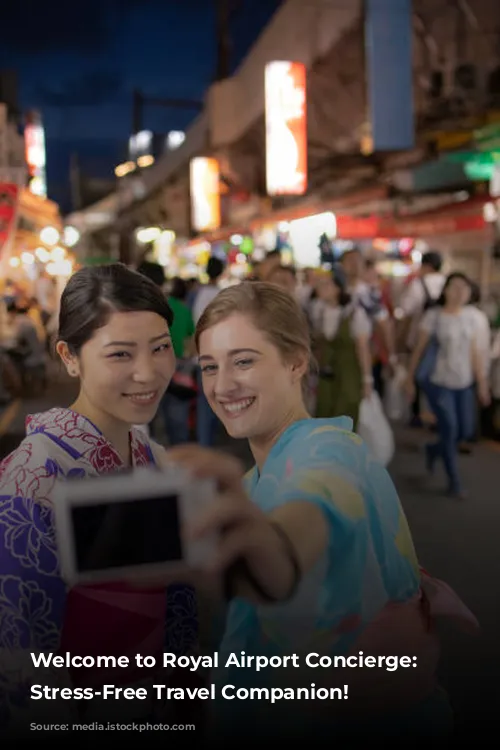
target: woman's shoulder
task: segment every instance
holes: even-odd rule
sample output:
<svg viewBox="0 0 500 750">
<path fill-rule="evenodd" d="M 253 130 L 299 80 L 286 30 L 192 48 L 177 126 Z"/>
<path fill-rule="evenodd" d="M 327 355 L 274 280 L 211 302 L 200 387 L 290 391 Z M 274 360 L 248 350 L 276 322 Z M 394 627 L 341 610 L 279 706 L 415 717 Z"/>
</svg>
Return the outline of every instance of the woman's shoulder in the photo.
<svg viewBox="0 0 500 750">
<path fill-rule="evenodd" d="M 419 323 L 419 329 L 430 335 L 439 335 L 443 328 L 443 322 L 446 323 L 446 317 L 443 312 L 443 308 L 439 305 L 425 311 L 422 316 Z"/>
<path fill-rule="evenodd" d="M 304 440 L 313 442 L 319 440 L 323 442 L 326 436 L 341 441 L 356 439 L 359 437 L 353 432 L 353 422 L 351 418 L 342 416 L 333 418 L 311 418 L 298 422 L 292 426 L 294 428 L 291 434 L 292 439 L 295 444 Z"/>
<path fill-rule="evenodd" d="M 304 469 L 322 464 L 327 465 L 360 463 L 361 456 L 366 450 L 364 442 L 353 430 L 353 421 L 347 417 L 339 417 L 326 419 L 312 418 L 298 423 L 292 427 L 288 440 L 286 440 L 281 453 L 285 457 L 289 467 Z"/>
<path fill-rule="evenodd" d="M 297 425 L 292 438 L 284 448 L 278 460 L 266 464 L 258 484 L 256 501 L 268 510 L 290 502 L 301 500 L 320 504 L 328 508 L 330 512 L 352 520 L 360 519 L 365 516 L 364 496 L 368 485 L 372 483 L 371 461 L 365 443 L 352 429 L 352 420 L 342 417 L 334 419 L 311 419 Z"/>
<path fill-rule="evenodd" d="M 479 308 L 473 305 L 469 305 L 464 307 L 461 314 L 464 319 L 468 322 L 475 326 L 483 327 L 487 326 L 490 329 L 490 324 L 489 319 L 485 312 Z"/>
<path fill-rule="evenodd" d="M 50 501 L 49 495 L 58 474 L 52 443 L 43 433 L 34 433 L 26 436 L 15 450 L 2 460 L 0 464 L 0 496 L 18 496 L 25 497 L 29 495 L 33 498 Z"/>
</svg>

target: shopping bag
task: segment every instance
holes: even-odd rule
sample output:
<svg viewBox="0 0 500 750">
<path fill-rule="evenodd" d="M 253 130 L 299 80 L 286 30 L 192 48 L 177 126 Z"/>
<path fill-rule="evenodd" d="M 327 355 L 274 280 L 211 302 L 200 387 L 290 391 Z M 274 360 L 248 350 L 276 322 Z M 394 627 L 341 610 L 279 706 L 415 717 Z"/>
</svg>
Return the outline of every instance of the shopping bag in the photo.
<svg viewBox="0 0 500 750">
<path fill-rule="evenodd" d="M 365 398 L 361 403 L 360 408 L 358 424 L 358 433 L 367 445 L 370 453 L 375 460 L 379 461 L 382 465 L 387 466 L 393 458 L 395 445 L 393 432 L 387 418 L 384 413 L 381 400 L 377 393 L 373 392 L 369 398 Z"/>
<path fill-rule="evenodd" d="M 407 397 L 405 391 L 405 384 L 407 377 L 407 371 L 402 365 L 398 365 L 393 376 L 389 378 L 385 385 L 384 404 L 385 413 L 390 421 L 397 422 L 407 421 L 409 417 L 409 406 Z"/>
</svg>

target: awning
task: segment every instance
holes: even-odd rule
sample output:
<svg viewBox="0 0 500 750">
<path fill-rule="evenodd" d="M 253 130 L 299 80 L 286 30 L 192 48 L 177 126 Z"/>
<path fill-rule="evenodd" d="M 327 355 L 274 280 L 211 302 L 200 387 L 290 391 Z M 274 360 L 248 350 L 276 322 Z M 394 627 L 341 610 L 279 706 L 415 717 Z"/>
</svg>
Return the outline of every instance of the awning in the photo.
<svg viewBox="0 0 500 750">
<path fill-rule="evenodd" d="M 482 196 L 465 201 L 456 203 L 430 211 L 410 216 L 396 218 L 392 217 L 375 217 L 361 218 L 341 215 L 337 215 L 337 230 L 339 238 L 348 239 L 357 239 L 381 237 L 389 239 L 407 237 L 422 237 L 441 234 L 452 234 L 458 232 L 483 230 L 488 226 L 483 214 L 484 205 L 490 200 L 489 196 Z"/>
</svg>

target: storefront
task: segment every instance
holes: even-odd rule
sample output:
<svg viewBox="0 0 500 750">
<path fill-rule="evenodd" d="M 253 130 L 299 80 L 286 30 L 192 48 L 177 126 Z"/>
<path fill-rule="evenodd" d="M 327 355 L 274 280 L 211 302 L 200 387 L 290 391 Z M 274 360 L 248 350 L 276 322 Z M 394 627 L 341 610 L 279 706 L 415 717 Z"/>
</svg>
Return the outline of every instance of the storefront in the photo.
<svg viewBox="0 0 500 750">
<path fill-rule="evenodd" d="M 486 197 L 458 201 L 454 204 L 435 211 L 382 224 L 383 236 L 411 237 L 420 242 L 419 249 L 423 252 L 428 249 L 438 250 L 443 256 L 445 272 L 458 270 L 465 272 L 480 285 L 484 293 L 489 292 L 493 266 L 494 231 L 492 225 L 485 220 L 485 206 L 490 198 Z"/>
<path fill-rule="evenodd" d="M 226 277 L 229 283 L 246 276 L 251 269 L 251 263 L 261 261 L 267 252 L 277 249 L 281 250 L 283 263 L 292 264 L 298 268 L 327 266 L 337 261 L 345 251 L 356 247 L 376 262 L 378 271 L 398 288 L 418 269 L 422 255 L 430 248 L 442 252 L 446 270 L 462 269 L 486 289 L 493 276 L 494 264 L 492 257 L 495 233 L 492 224 L 483 216 L 490 197 L 472 198 L 458 196 L 455 202 L 431 211 L 402 215 L 360 215 L 363 206 L 372 208 L 379 201 L 385 201 L 385 188 L 374 188 L 340 199 L 320 202 L 311 200 L 290 208 L 251 219 L 247 222 L 204 234 L 194 239 L 170 238 L 168 250 L 157 247 L 165 233 L 158 230 L 158 240 L 155 244 L 157 260 L 169 269 L 167 274 L 204 279 L 204 269 L 209 256 L 216 255 L 227 263 Z M 357 215 L 349 214 L 350 207 Z"/>
<path fill-rule="evenodd" d="M 13 218 L 9 226 L 9 236 L 3 239 L 0 259 L 1 277 L 4 281 L 8 279 L 29 296 L 36 296 L 37 281 L 44 273 L 54 278 L 60 292 L 75 269 L 75 259 L 70 247 L 75 243 L 74 229 L 64 229 L 57 204 L 26 189 L 16 190 Z"/>
<path fill-rule="evenodd" d="M 227 239 L 199 240 L 178 244 L 176 249 L 178 273 L 182 278 L 197 278 L 203 282 L 207 281 L 205 270 L 206 265 L 210 257 L 218 257 L 225 265 L 224 284 L 230 284 L 235 283 L 248 276 L 251 270 L 251 262 L 254 252 L 254 245 L 253 240 L 249 235 L 233 234 Z"/>
</svg>

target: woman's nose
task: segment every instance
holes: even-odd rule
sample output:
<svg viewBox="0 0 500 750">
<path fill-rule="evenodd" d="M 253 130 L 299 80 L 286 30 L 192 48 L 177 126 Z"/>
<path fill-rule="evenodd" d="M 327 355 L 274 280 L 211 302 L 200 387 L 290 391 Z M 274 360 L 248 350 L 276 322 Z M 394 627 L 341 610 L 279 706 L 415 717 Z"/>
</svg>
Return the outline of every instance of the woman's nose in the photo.
<svg viewBox="0 0 500 750">
<path fill-rule="evenodd" d="M 134 380 L 145 383 L 155 381 L 156 375 L 153 357 L 148 356 L 137 358 L 134 373 Z"/>
<path fill-rule="evenodd" d="M 214 387 L 215 393 L 221 396 L 230 393 L 234 391 L 237 385 L 231 371 L 228 369 L 223 368 L 219 368 L 215 378 Z"/>
</svg>

